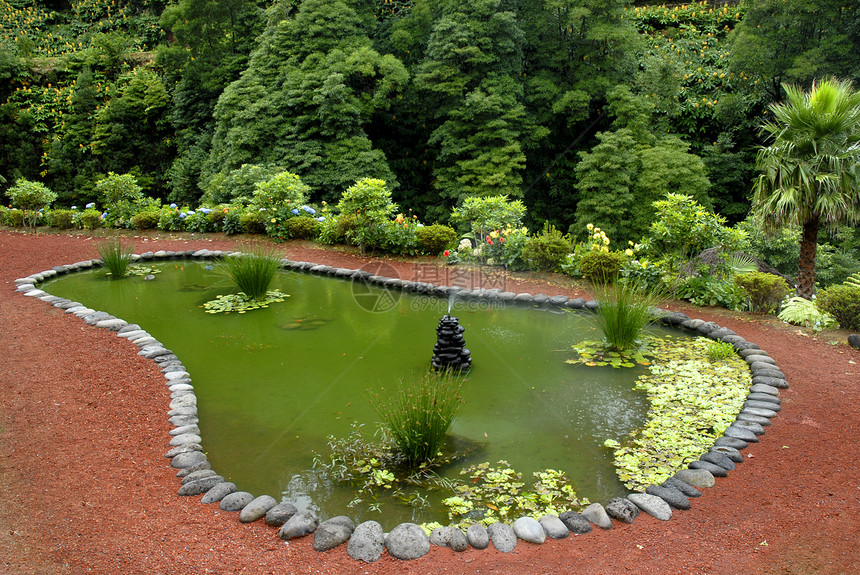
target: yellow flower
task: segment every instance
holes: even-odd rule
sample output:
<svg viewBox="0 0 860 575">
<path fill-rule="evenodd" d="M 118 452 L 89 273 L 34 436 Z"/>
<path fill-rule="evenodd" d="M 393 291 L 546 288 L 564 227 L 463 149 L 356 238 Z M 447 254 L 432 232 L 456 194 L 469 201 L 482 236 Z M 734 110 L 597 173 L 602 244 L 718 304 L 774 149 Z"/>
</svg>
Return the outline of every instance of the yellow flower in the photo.
<svg viewBox="0 0 860 575">
<path fill-rule="evenodd" d="M 625 250 L 625 255 L 629 256 L 627 257 L 632 257 L 634 254 L 633 250 L 628 248 L 628 249 Z"/>
<path fill-rule="evenodd" d="M 271 218 L 271 223 L 275 223 L 276 221 L 276 219 L 275 218 Z"/>
<path fill-rule="evenodd" d="M 590 223 L 586 225 L 586 227 L 588 231 L 592 231 L 594 229 L 594 225 Z"/>
<path fill-rule="evenodd" d="M 608 237 L 604 237 L 603 240 L 604 245 L 609 245 L 610 241 Z"/>
</svg>

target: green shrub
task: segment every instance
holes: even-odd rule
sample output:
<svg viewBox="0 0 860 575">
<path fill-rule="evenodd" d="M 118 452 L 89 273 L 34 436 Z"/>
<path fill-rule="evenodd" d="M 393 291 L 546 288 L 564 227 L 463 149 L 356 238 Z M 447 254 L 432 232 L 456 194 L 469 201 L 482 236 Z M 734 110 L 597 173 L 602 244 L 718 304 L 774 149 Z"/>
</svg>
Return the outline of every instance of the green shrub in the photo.
<svg viewBox="0 0 860 575">
<path fill-rule="evenodd" d="M 103 224 L 102 213 L 95 209 L 91 208 L 85 210 L 77 215 L 76 222 L 77 220 L 77 225 L 86 230 L 92 230 L 100 228 Z"/>
<path fill-rule="evenodd" d="M 185 229 L 185 219 L 183 216 L 184 212 L 176 207 L 171 207 L 165 206 L 161 209 L 157 228 L 163 231 L 181 231 Z"/>
<path fill-rule="evenodd" d="M 267 214 L 258 210 L 254 211 L 247 211 L 240 215 L 240 220 L 241 226 L 244 232 L 250 234 L 262 234 L 266 233 Z"/>
<path fill-rule="evenodd" d="M 522 256 L 532 270 L 556 271 L 561 265 L 572 249 L 572 244 L 568 235 L 563 234 L 547 221 L 541 233 L 534 235 L 526 240 Z"/>
<path fill-rule="evenodd" d="M 110 171 L 107 176 L 95 182 L 95 190 L 99 195 L 106 212 L 105 225 L 109 227 L 117 227 L 126 228 L 132 226 L 132 218 L 134 214 L 148 206 L 142 204 L 149 204 L 143 196 L 142 189 L 137 183 L 136 178 L 130 174 L 119 175 Z"/>
<path fill-rule="evenodd" d="M 707 351 L 710 361 L 714 362 L 727 359 L 735 356 L 735 349 L 733 345 L 727 342 L 719 341 L 715 341 L 708 344 L 708 348 Z"/>
<path fill-rule="evenodd" d="M 782 301 L 791 291 L 790 287 L 782 277 L 762 272 L 749 272 L 734 276 L 734 282 L 744 290 L 750 301 L 750 309 L 755 312 L 770 313 L 776 310 Z"/>
<path fill-rule="evenodd" d="M 579 271 L 584 278 L 596 283 L 609 283 L 617 276 L 626 260 L 626 256 L 623 252 L 615 251 L 588 251 L 583 254 L 579 262 Z"/>
<path fill-rule="evenodd" d="M 135 229 L 140 230 L 146 230 L 158 228 L 159 221 L 161 216 L 161 211 L 157 210 L 147 210 L 136 213 L 132 218 L 132 224 Z"/>
<path fill-rule="evenodd" d="M 344 191 L 337 207 L 341 215 L 355 215 L 354 226 L 346 232 L 346 239 L 354 245 L 358 245 L 362 253 L 368 248 L 372 249 L 383 246 L 386 239 L 383 226 L 398 206 L 391 200 L 391 192 L 384 180 L 371 178 L 363 178 Z"/>
<path fill-rule="evenodd" d="M 224 213 L 223 223 L 222 227 L 223 231 L 226 235 L 234 235 L 244 233 L 244 227 L 242 226 L 241 217 L 243 213 L 241 209 L 234 206 L 229 208 Z"/>
<path fill-rule="evenodd" d="M 209 221 L 209 226 L 212 231 L 219 232 L 223 231 L 224 223 L 225 218 L 229 209 L 223 206 L 218 206 L 207 213 L 206 216 Z"/>
<path fill-rule="evenodd" d="M 131 261 L 131 257 L 133 253 L 133 246 L 130 242 L 124 245 L 119 238 L 114 238 L 97 243 L 96 248 L 101 258 L 103 265 L 108 271 L 108 275 L 113 279 L 119 279 L 125 276 Z"/>
<path fill-rule="evenodd" d="M 48 224 L 52 227 L 60 229 L 69 229 L 75 226 L 74 218 L 76 213 L 75 211 L 66 209 L 55 209 L 48 213 Z"/>
<path fill-rule="evenodd" d="M 856 331 L 860 330 L 860 287 L 846 284 L 840 284 L 831 286 L 818 292 L 816 303 L 817 307 L 829 314 L 837 321 L 842 328 Z"/>
<path fill-rule="evenodd" d="M 460 206 L 453 209 L 451 215 L 451 222 L 462 227 L 464 232 L 467 228 L 471 232 L 476 245 L 480 245 L 491 231 L 519 227 L 527 209 L 521 200 L 509 200 L 507 195 L 485 197 L 481 196 L 470 196 L 465 198 Z"/>
<path fill-rule="evenodd" d="M 12 227 L 24 227 L 24 211 L 22 210 L 13 208 L 6 210 L 5 217 L 5 224 Z"/>
<path fill-rule="evenodd" d="M 257 300 L 265 298 L 276 273 L 281 266 L 281 258 L 273 249 L 259 246 L 237 255 L 231 255 L 224 258 L 221 265 L 224 272 L 246 296 Z"/>
<path fill-rule="evenodd" d="M 34 231 L 39 217 L 40 217 L 39 210 L 49 207 L 52 202 L 57 199 L 57 195 L 44 185 L 39 182 L 30 181 L 24 178 L 20 178 L 16 180 L 15 185 L 8 189 L 6 193 L 13 204 L 23 210 L 23 225 Z"/>
<path fill-rule="evenodd" d="M 297 208 L 306 202 L 310 189 L 307 185 L 302 182 L 298 175 L 285 171 L 275 175 L 267 180 L 255 182 L 252 201 L 255 206 L 270 209 L 287 205 L 291 208 Z"/>
<path fill-rule="evenodd" d="M 702 306 L 718 306 L 734 310 L 741 309 L 746 297 L 746 293 L 739 285 L 719 275 L 712 275 L 703 269 L 699 274 L 685 278 L 675 286 L 675 294 L 678 298 L 688 300 L 695 305 Z"/>
<path fill-rule="evenodd" d="M 793 296 L 789 301 L 784 304 L 778 316 L 782 321 L 793 324 L 811 328 L 816 331 L 831 328 L 838 327 L 838 324 L 833 317 L 817 308 L 814 302 L 798 296 Z"/>
<path fill-rule="evenodd" d="M 393 220 L 382 221 L 378 225 L 378 230 L 381 235 L 381 239 L 378 244 L 372 247 L 378 247 L 390 253 L 406 255 L 416 255 L 418 252 L 418 243 L 416 234 L 417 228 L 417 220 L 411 220 L 400 214 Z"/>
<path fill-rule="evenodd" d="M 299 216 L 287 220 L 285 226 L 287 233 L 291 238 L 304 239 L 315 239 L 319 233 L 321 225 L 316 219 L 308 216 Z"/>
<path fill-rule="evenodd" d="M 327 244 L 346 243 L 348 234 L 352 233 L 356 226 L 358 221 L 355 214 L 342 214 L 326 219 L 322 224 L 320 230 L 319 238 L 321 242 Z"/>
<path fill-rule="evenodd" d="M 407 463 L 412 466 L 417 466 L 436 457 L 456 414 L 463 402 L 463 378 L 447 372 L 438 373 L 429 372 L 416 381 L 401 380 L 395 392 L 389 397 L 382 396 L 383 389 L 371 396 L 371 400 L 377 412 Z"/>
<path fill-rule="evenodd" d="M 186 230 L 190 232 L 201 233 L 206 233 L 212 231 L 210 221 L 206 213 L 199 210 L 186 212 L 185 225 Z"/>
<path fill-rule="evenodd" d="M 458 238 L 457 232 L 449 226 L 440 224 L 435 224 L 427 226 L 416 228 L 416 235 L 419 251 L 423 254 L 437 256 L 444 250 L 456 242 Z"/>
</svg>

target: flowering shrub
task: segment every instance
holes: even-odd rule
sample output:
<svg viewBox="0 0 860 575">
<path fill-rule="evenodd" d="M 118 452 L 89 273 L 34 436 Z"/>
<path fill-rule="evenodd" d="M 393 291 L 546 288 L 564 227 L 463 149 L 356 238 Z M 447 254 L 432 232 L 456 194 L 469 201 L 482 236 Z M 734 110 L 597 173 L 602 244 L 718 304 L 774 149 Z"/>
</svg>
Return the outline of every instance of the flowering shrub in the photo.
<svg viewBox="0 0 860 575">
<path fill-rule="evenodd" d="M 88 206 L 94 206 L 94 204 L 87 204 L 88 208 L 76 215 L 75 219 L 76 225 L 84 229 L 91 230 L 100 228 L 103 224 L 102 213 L 94 208 Z"/>
<path fill-rule="evenodd" d="M 572 246 L 569 235 L 563 234 L 552 225 L 546 222 L 542 232 L 527 239 L 523 251 L 523 257 L 531 269 L 537 270 L 552 271 L 559 269 L 566 257 L 571 252 Z"/>
<path fill-rule="evenodd" d="M 321 226 L 321 222 L 315 218 L 308 216 L 298 216 L 287 220 L 285 226 L 286 232 L 288 237 L 300 239 L 313 239 L 317 237 Z"/>
<path fill-rule="evenodd" d="M 203 233 L 213 231 L 208 214 L 212 210 L 208 208 L 198 208 L 198 210 L 190 210 L 186 212 L 185 225 L 185 229 L 190 232 Z"/>
<path fill-rule="evenodd" d="M 467 226 L 476 244 L 485 239 L 491 231 L 519 227 L 526 210 L 525 205 L 519 200 L 510 201 L 506 195 L 487 197 L 466 197 L 461 207 L 453 208 L 450 220 L 456 225 Z"/>
<path fill-rule="evenodd" d="M 428 226 L 420 227 L 415 230 L 420 253 L 431 255 L 437 255 L 450 246 L 457 240 L 457 234 L 455 230 L 449 226 L 438 224 Z"/>
<path fill-rule="evenodd" d="M 165 206 L 162 208 L 158 223 L 158 229 L 164 231 L 181 231 L 185 229 L 185 225 L 186 211 L 179 209 L 176 204 L 172 204 L 169 206 Z"/>
</svg>

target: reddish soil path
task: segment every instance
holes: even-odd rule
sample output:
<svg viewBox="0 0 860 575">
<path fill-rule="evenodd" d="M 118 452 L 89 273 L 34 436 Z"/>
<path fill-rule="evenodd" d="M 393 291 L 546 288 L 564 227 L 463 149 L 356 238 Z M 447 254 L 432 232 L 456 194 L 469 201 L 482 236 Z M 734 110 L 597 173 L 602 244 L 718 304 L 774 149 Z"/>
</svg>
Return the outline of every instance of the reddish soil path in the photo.
<svg viewBox="0 0 860 575">
<path fill-rule="evenodd" d="M 136 356 L 134 345 L 41 302 L 13 292 L 13 279 L 59 265 L 97 256 L 91 235 L 26 234 L 0 229 L 0 485 L 0 573 L 17 574 L 394 573 L 761 574 L 860 574 L 860 474 L 857 444 L 860 428 L 860 352 L 827 342 L 834 336 L 812 337 L 768 319 L 716 310 L 678 309 L 729 327 L 768 351 L 787 375 L 791 388 L 782 392 L 783 409 L 760 443 L 745 450 L 748 460 L 693 503 L 693 510 L 676 513 L 666 524 L 642 515 L 631 525 L 535 546 L 521 542 L 510 555 L 491 550 L 459 553 L 437 547 L 422 559 L 405 563 L 386 556 L 374 565 L 351 561 L 343 547 L 321 554 L 312 551 L 310 537 L 286 544 L 261 522 L 242 526 L 234 515 L 175 494 L 179 484 L 163 455 L 168 448 L 168 393 L 156 364 Z M 136 251 L 235 247 L 237 243 L 225 238 L 176 235 L 135 238 Z M 365 261 L 345 252 L 318 250 L 304 243 L 281 246 L 290 258 L 357 268 Z M 575 294 L 573 289 L 541 280 L 508 281 L 511 291 Z M 407 278 L 412 272 L 412 262 L 389 260 Z"/>
</svg>

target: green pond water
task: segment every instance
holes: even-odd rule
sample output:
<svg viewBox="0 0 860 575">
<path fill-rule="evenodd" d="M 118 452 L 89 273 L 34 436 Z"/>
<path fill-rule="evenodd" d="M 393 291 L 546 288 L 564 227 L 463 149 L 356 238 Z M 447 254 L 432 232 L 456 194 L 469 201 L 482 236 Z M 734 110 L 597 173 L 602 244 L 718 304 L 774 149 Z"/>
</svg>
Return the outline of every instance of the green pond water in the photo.
<svg viewBox="0 0 860 575">
<path fill-rule="evenodd" d="M 243 314 L 206 314 L 201 304 L 234 289 L 212 264 L 178 260 L 154 265 L 163 272 L 149 282 L 138 276 L 110 281 L 103 270 L 74 273 L 45 283 L 47 292 L 77 301 L 140 325 L 177 354 L 192 377 L 197 396 L 203 445 L 214 469 L 245 492 L 282 496 L 301 508 L 313 508 L 324 518 L 345 513 L 358 520 L 375 519 L 388 529 L 403 521 L 446 521 L 440 494 L 429 495 L 430 509 L 417 510 L 390 500 L 381 500 L 382 513 L 362 507 L 346 508 L 354 489 L 322 480 L 311 470 L 314 453 L 328 455 L 327 437 L 346 435 L 356 422 L 373 431 L 378 419 L 367 397 L 368 388 L 391 387 L 401 378 L 413 377 L 429 367 L 438 319 L 448 311 L 448 301 L 381 289 L 345 280 L 287 271 L 280 272 L 272 286 L 291 295 L 282 303 Z M 465 402 L 450 432 L 480 444 L 481 448 L 440 472 L 454 478 L 464 466 L 505 459 L 531 484 L 532 472 L 549 468 L 565 471 L 581 497 L 603 502 L 627 492 L 615 475 L 610 451 L 602 446 L 604 439 L 619 439 L 643 424 L 648 406 L 644 395 L 631 388 L 641 369 L 590 368 L 565 364 L 574 343 L 597 335 L 582 315 L 514 306 L 498 308 L 483 302 L 455 300 L 452 315 L 459 316 L 474 363 L 466 381 Z M 374 299 L 385 312 L 368 311 Z"/>
</svg>

